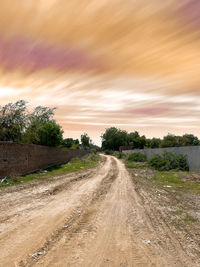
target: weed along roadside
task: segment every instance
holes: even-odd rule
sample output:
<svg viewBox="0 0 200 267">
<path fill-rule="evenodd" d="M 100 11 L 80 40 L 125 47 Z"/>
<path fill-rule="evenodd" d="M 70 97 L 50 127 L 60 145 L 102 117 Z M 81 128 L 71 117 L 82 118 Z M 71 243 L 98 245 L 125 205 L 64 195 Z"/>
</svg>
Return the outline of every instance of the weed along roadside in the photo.
<svg viewBox="0 0 200 267">
<path fill-rule="evenodd" d="M 134 170 L 134 172 L 138 172 L 143 170 L 143 172 L 148 174 L 148 177 L 151 182 L 151 186 L 161 188 L 168 191 L 172 190 L 185 193 L 200 194 L 200 174 L 198 173 L 189 172 L 187 163 L 186 158 L 182 155 L 167 152 L 163 152 L 163 154 L 159 155 L 154 155 L 148 160 L 145 155 L 139 152 L 136 152 L 131 154 L 127 155 L 120 153 L 115 154 L 118 158 L 122 158 L 125 164 L 126 168 L 130 170 Z M 138 176 L 138 174 L 135 175 Z"/>
<path fill-rule="evenodd" d="M 96 167 L 98 164 L 100 160 L 100 156 L 96 154 L 90 153 L 92 154 L 88 154 L 81 158 L 75 158 L 69 161 L 68 163 L 54 166 L 43 170 L 40 170 L 34 173 L 22 176 L 13 176 L 15 177 L 5 178 L 1 179 L 0 188 L 3 188 L 8 186 L 15 185 L 28 182 L 34 180 L 42 180 L 52 178 L 57 176 L 61 176 L 65 175 L 69 173 L 77 172 L 83 170 Z"/>
</svg>

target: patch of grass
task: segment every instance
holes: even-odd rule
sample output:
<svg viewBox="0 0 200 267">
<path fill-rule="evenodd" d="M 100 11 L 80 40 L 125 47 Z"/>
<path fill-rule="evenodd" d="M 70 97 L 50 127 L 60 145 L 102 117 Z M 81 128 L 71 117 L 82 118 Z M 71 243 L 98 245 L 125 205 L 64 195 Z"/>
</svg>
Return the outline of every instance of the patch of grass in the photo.
<svg viewBox="0 0 200 267">
<path fill-rule="evenodd" d="M 163 187 L 166 186 L 171 186 L 169 187 L 165 187 L 166 190 L 170 190 L 173 189 L 182 191 L 188 193 L 200 194 L 200 183 L 191 181 L 184 181 L 176 175 L 176 173 L 172 171 L 166 172 L 157 171 L 157 175 L 154 177 L 154 181 L 159 185 Z"/>
<path fill-rule="evenodd" d="M 198 221 L 198 220 L 199 219 L 195 218 L 187 213 L 184 218 L 184 220 L 183 218 L 184 223 L 189 224 L 190 223 L 194 223 Z"/>
<path fill-rule="evenodd" d="M 184 210 L 182 209 L 178 209 L 172 213 L 175 215 L 182 215 L 184 212 Z"/>
<path fill-rule="evenodd" d="M 67 163 L 66 164 L 58 165 L 48 168 L 45 170 L 41 170 L 37 172 L 30 174 L 24 176 L 7 178 L 8 179 L 4 182 L 0 184 L 0 188 L 17 184 L 24 183 L 28 182 L 32 180 L 41 180 L 58 176 L 64 175 L 72 172 L 76 172 L 82 170 L 95 167 L 97 166 L 100 160 L 100 156 L 96 154 L 89 154 L 80 159 L 73 159 Z"/>
<path fill-rule="evenodd" d="M 127 160 L 126 159 L 125 164 L 126 168 L 135 169 L 145 169 L 149 166 L 148 165 L 147 163 L 139 162 L 135 162 Z"/>
</svg>

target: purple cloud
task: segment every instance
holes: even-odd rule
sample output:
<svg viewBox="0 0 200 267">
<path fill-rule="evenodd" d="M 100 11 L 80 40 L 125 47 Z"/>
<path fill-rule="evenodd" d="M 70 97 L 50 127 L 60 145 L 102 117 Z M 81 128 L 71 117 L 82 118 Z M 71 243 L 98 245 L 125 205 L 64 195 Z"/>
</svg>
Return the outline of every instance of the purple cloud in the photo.
<svg viewBox="0 0 200 267">
<path fill-rule="evenodd" d="M 129 113 L 137 114 L 146 115 L 159 115 L 164 113 L 168 111 L 170 109 L 166 108 L 140 108 L 138 109 L 134 109 L 129 111 Z"/>
<path fill-rule="evenodd" d="M 27 39 L 20 37 L 14 37 L 6 40 L 0 37 L 0 63 L 6 70 L 11 71 L 15 69 L 22 68 L 26 72 L 33 72 L 49 68 L 53 68 L 55 70 L 60 72 L 64 72 L 69 70 L 86 71 L 100 71 L 103 69 L 102 62 L 98 59 L 91 56 L 86 52 L 80 49 L 73 48 L 69 47 L 59 48 L 56 46 L 51 46 L 47 44 L 40 42 L 32 42 Z"/>
<path fill-rule="evenodd" d="M 181 5 L 180 9 L 178 11 L 182 19 L 190 26 L 196 27 L 194 28 L 197 30 L 199 30 L 200 24 L 200 1 L 198 0 L 185 0 Z"/>
</svg>

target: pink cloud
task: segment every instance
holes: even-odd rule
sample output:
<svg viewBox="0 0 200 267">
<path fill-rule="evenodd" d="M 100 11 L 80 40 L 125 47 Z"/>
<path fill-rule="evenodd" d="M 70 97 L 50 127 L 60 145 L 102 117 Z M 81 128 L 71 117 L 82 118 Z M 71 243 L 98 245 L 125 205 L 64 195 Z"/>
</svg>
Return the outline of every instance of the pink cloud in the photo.
<svg viewBox="0 0 200 267">
<path fill-rule="evenodd" d="M 140 108 L 138 109 L 134 109 L 129 111 L 129 113 L 137 114 L 146 115 L 159 115 L 164 113 L 168 111 L 170 109 L 166 108 Z"/>
<path fill-rule="evenodd" d="M 193 27 L 195 31 L 199 31 L 200 21 L 200 15 L 199 17 L 200 11 L 200 1 L 198 0 L 184 0 L 179 10 L 179 13 L 181 17 L 185 22 L 187 26 L 191 26 Z"/>
<path fill-rule="evenodd" d="M 33 42 L 26 39 L 18 36 L 6 40 L 0 37 L 0 64 L 8 71 L 10 71 L 21 68 L 26 72 L 34 72 L 49 68 L 52 68 L 57 71 L 62 72 L 70 70 L 71 71 L 99 71 L 103 70 L 101 60 L 91 56 L 85 51 L 71 47 L 66 47 L 60 48 L 56 46 L 46 44 L 42 42 Z"/>
</svg>

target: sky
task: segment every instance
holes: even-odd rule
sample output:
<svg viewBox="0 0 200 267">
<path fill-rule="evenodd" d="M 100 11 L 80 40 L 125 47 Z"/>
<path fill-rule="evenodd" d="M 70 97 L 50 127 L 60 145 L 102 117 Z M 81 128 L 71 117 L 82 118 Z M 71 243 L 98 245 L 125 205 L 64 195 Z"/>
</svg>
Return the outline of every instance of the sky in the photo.
<svg viewBox="0 0 200 267">
<path fill-rule="evenodd" d="M 0 19 L 0 105 L 23 99 L 29 102 L 30 109 L 38 105 L 56 107 L 55 118 L 63 128 L 65 137 L 79 138 L 83 132 L 87 132 L 95 144 L 100 144 L 100 137 L 106 128 L 113 126 L 132 132 L 136 130 L 148 137 L 161 137 L 169 133 L 177 134 L 192 133 L 200 137 L 200 0 L 139 0 L 36 0 L 22 0 L 18 1 L 8 0 L 1 0 Z"/>
</svg>

